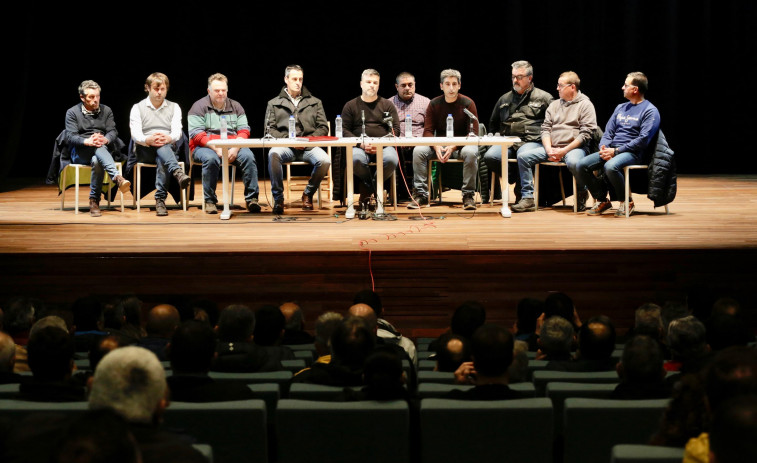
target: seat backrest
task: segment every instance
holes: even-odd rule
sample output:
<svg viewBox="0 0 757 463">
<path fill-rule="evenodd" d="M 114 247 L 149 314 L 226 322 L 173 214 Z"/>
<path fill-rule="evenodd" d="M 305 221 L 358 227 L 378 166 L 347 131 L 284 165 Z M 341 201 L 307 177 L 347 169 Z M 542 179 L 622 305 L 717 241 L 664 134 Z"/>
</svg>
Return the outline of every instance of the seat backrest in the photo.
<svg viewBox="0 0 757 463">
<path fill-rule="evenodd" d="M 450 372 L 428 371 L 418 371 L 418 383 L 432 383 L 455 384 L 455 378 L 454 373 Z"/>
<path fill-rule="evenodd" d="M 89 405 L 87 401 L 71 402 L 36 402 L 11 399 L 0 400 L 0 416 L 15 422 L 30 414 L 37 413 L 52 413 L 61 414 L 84 413 L 89 409 Z"/>
<path fill-rule="evenodd" d="M 303 359 L 291 359 L 289 360 L 281 360 L 282 369 L 293 373 L 293 374 L 298 372 L 307 367 L 306 361 Z"/>
<path fill-rule="evenodd" d="M 409 408 L 407 403 L 403 401 L 376 402 L 372 401 L 348 402 L 326 402 L 289 399 L 282 399 L 277 409 L 275 426 L 278 445 L 278 460 L 282 463 L 314 462 L 353 463 L 381 463 L 385 462 L 402 463 L 409 461 Z"/>
<path fill-rule="evenodd" d="M 464 385 L 437 383 L 428 382 L 419 385 L 418 394 L 421 399 L 428 398 L 442 398 L 451 391 L 456 389 L 461 390 L 468 390 L 474 386 L 468 385 Z M 510 389 L 520 392 L 525 396 L 534 397 L 535 393 L 535 389 L 532 383 L 525 382 L 523 383 L 515 383 L 509 385 Z"/>
<path fill-rule="evenodd" d="M 259 383 L 257 384 L 247 384 L 248 388 L 255 394 L 256 398 L 259 398 L 265 402 L 267 412 L 268 424 L 273 423 L 273 419 L 275 418 L 275 410 L 279 400 L 281 399 L 281 386 L 276 383 Z"/>
<path fill-rule="evenodd" d="M 537 396 L 546 396 L 546 383 L 555 382 L 584 383 L 617 383 L 619 379 L 615 371 L 595 372 L 572 372 L 558 371 L 540 370 L 533 373 L 533 382 L 536 388 Z"/>
<path fill-rule="evenodd" d="M 551 402 L 545 398 L 537 398 L 497 401 L 467 401 L 431 398 L 422 400 L 420 413 L 421 445 L 421 463 L 437 463 L 441 461 L 466 461 L 552 462 L 552 424 L 554 417 Z"/>
<path fill-rule="evenodd" d="M 611 463 L 679 463 L 683 460 L 684 452 L 683 448 L 646 445 L 620 444 L 613 447 L 612 452 Z"/>
<path fill-rule="evenodd" d="M 344 388 L 340 386 L 323 385 L 307 383 L 292 383 L 289 392 L 289 398 L 303 400 L 317 400 L 326 401 L 333 400 L 341 396 L 343 393 Z"/>
<path fill-rule="evenodd" d="M 242 461 L 260 463 L 267 463 L 267 419 L 265 401 L 258 399 L 251 400 L 203 403 L 186 403 L 176 402 L 166 409 L 164 416 L 164 425 L 168 428 L 194 437 L 198 443 L 208 444 L 213 448 L 214 463 L 234 463 Z"/>
<path fill-rule="evenodd" d="M 612 393 L 616 387 L 618 383 L 581 383 L 559 382 L 549 382 L 546 386 L 546 395 L 552 402 L 555 412 L 555 416 L 560 417 L 564 416 L 564 403 L 567 398 L 572 397 L 594 398 L 601 399 L 609 399 Z M 562 435 L 563 427 L 563 419 L 555 419 L 555 435 L 558 436 Z"/>
<path fill-rule="evenodd" d="M 660 421 L 669 399 L 643 400 L 614 400 L 583 398 L 566 398 L 564 405 L 564 463 L 575 463 L 593 461 L 609 461 L 612 447 L 617 444 L 646 444 L 659 427 Z"/>
</svg>

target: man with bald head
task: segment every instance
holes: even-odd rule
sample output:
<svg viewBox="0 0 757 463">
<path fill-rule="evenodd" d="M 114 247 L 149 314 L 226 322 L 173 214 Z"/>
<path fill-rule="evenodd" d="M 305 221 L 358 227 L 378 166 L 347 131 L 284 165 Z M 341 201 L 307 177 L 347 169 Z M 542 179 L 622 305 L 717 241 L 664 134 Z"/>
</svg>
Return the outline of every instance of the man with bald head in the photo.
<svg viewBox="0 0 757 463">
<path fill-rule="evenodd" d="M 314 337 L 304 329 L 304 315 L 300 306 L 294 302 L 286 302 L 278 306 L 285 318 L 285 331 L 281 343 L 283 345 L 289 345 L 312 344 L 314 341 Z"/>
<path fill-rule="evenodd" d="M 141 339 L 137 345 L 145 348 L 155 353 L 159 360 L 164 361 L 168 360 L 165 350 L 166 345 L 169 343 L 170 339 L 180 322 L 180 315 L 176 307 L 168 304 L 161 304 L 152 308 L 148 315 L 146 327 L 147 336 Z"/>
</svg>

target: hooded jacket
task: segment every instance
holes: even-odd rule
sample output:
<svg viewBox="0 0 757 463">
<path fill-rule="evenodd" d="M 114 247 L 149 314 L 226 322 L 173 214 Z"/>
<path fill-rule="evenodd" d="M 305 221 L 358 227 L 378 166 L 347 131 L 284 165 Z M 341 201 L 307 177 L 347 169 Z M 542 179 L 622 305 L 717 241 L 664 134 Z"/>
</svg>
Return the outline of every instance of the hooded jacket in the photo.
<svg viewBox="0 0 757 463">
<path fill-rule="evenodd" d="M 329 131 L 326 117 L 321 100 L 315 97 L 303 85 L 301 93 L 301 98 L 296 108 L 283 86 L 278 96 L 268 101 L 265 118 L 265 133 L 277 138 L 284 138 L 288 136 L 288 125 L 290 116 L 294 115 L 296 123 L 296 135 L 305 137 L 310 136 L 327 136 Z"/>
</svg>

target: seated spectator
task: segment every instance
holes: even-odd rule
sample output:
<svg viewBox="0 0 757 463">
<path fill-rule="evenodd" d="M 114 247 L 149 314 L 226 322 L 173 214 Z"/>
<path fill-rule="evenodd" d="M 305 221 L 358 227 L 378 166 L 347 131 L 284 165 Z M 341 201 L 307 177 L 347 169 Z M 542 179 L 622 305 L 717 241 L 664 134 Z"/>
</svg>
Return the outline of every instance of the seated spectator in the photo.
<svg viewBox="0 0 757 463">
<path fill-rule="evenodd" d="M 142 457 L 141 452 L 127 424 L 122 417 L 111 410 L 102 409 L 89 411 L 76 417 L 65 430 L 52 453 L 52 457 L 49 461 L 53 463 L 142 463 Z"/>
<path fill-rule="evenodd" d="M 666 343 L 665 328 L 662 317 L 662 309 L 659 305 L 652 303 L 645 303 L 635 310 L 635 314 L 634 327 L 629 331 L 627 340 L 631 338 L 635 335 L 645 335 L 650 337 L 659 343 L 662 353 L 664 359 L 670 359 L 670 352 Z"/>
<path fill-rule="evenodd" d="M 286 302 L 279 306 L 279 309 L 285 318 L 285 331 L 282 339 L 281 344 L 286 345 L 297 345 L 310 344 L 314 342 L 314 337 L 304 330 L 305 325 L 304 314 L 300 306 L 293 302 Z"/>
<path fill-rule="evenodd" d="M 256 321 L 255 314 L 249 307 L 242 305 L 232 305 L 225 308 L 221 313 L 216 330 L 218 341 L 216 347 L 216 356 L 211 367 L 211 371 L 228 372 L 252 372 L 275 371 L 282 369 L 279 359 L 269 359 L 267 352 L 252 342 Z"/>
<path fill-rule="evenodd" d="M 672 320 L 668 328 L 667 343 L 671 351 L 671 360 L 664 364 L 665 370 L 671 372 L 679 372 L 679 374 L 667 376 L 666 380 L 671 384 L 678 380 L 682 374 L 695 374 L 703 367 L 710 357 L 710 349 L 706 341 L 706 327 L 692 315 Z"/>
<path fill-rule="evenodd" d="M 612 359 L 612 354 L 615 348 L 616 335 L 614 326 L 607 316 L 597 316 L 589 319 L 587 323 L 582 324 L 579 330 L 578 349 L 573 361 L 561 362 L 551 362 L 547 369 L 555 370 L 581 372 L 590 372 L 611 371 L 615 370 L 616 361 Z"/>
<path fill-rule="evenodd" d="M 75 300 L 70 308 L 74 315 L 74 324 L 76 328 L 74 334 L 75 348 L 76 352 L 89 352 L 99 339 L 107 334 L 103 329 L 102 309 L 103 309 L 101 302 L 94 297 L 86 296 Z"/>
<path fill-rule="evenodd" d="M 22 382 L 19 389 L 18 398 L 22 400 L 49 402 L 61 402 L 82 401 L 86 399 L 84 385 L 72 380 L 74 348 L 74 342 L 67 331 L 58 326 L 49 325 L 38 329 L 34 329 L 28 344 L 28 362 L 34 376 Z"/>
<path fill-rule="evenodd" d="M 471 357 L 469 341 L 465 337 L 450 333 L 446 333 L 440 336 L 436 352 L 436 364 L 435 371 L 448 372 L 454 372 L 459 368 L 462 363 L 471 361 Z"/>
<path fill-rule="evenodd" d="M 22 377 L 13 371 L 15 363 L 15 353 L 16 347 L 12 337 L 4 332 L 0 331 L 0 384 L 12 384 L 19 383 Z"/>
<path fill-rule="evenodd" d="M 311 383 L 338 386 L 358 386 L 362 385 L 363 366 L 366 359 L 375 348 L 375 336 L 363 318 L 352 316 L 342 321 L 335 330 L 331 338 L 331 350 L 332 354 L 330 363 L 315 363 L 310 368 L 298 373 L 292 378 L 292 382 Z"/>
<path fill-rule="evenodd" d="M 123 347 L 128 344 L 124 344 L 125 338 L 118 336 L 109 336 L 102 337 L 99 341 L 88 354 L 91 372 L 94 372 L 100 360 L 108 353 L 116 348 Z"/>
<path fill-rule="evenodd" d="M 719 351 L 732 346 L 745 346 L 754 340 L 754 336 L 750 331 L 749 325 L 740 315 L 720 311 L 714 313 L 707 322 L 706 329 L 706 336 L 707 342 L 712 351 Z"/>
<path fill-rule="evenodd" d="M 577 331 L 582 325 L 573 301 L 567 294 L 560 292 L 552 292 L 545 298 L 544 305 L 544 315 L 543 319 L 545 320 L 553 316 L 559 316 L 569 321 L 573 325 L 574 331 Z"/>
<path fill-rule="evenodd" d="M 169 341 L 180 321 L 180 315 L 178 309 L 172 305 L 166 304 L 161 304 L 152 308 L 148 315 L 146 327 L 146 336 L 138 341 L 137 345 L 147 349 L 154 353 L 160 361 L 168 361 L 165 349 Z"/>
<path fill-rule="evenodd" d="M 479 303 L 475 301 L 466 301 L 455 310 L 451 318 L 450 329 L 446 332 L 458 335 L 470 340 L 474 332 L 485 323 L 486 317 L 486 312 L 484 307 Z M 429 344 L 429 350 L 436 351 L 438 339 Z"/>
<path fill-rule="evenodd" d="M 377 336 L 385 343 L 389 343 L 398 345 L 404 349 L 412 364 L 416 367 L 418 362 L 416 349 L 414 343 L 409 339 L 405 337 L 390 323 L 384 319 L 384 308 L 380 297 L 376 292 L 367 289 L 358 292 L 353 299 L 353 305 L 360 304 L 366 304 L 372 308 L 375 313 L 377 321 Z"/>
<path fill-rule="evenodd" d="M 110 335 L 114 336 L 118 336 L 122 338 L 120 342 L 124 345 L 136 344 L 144 335 L 141 332 L 141 325 L 135 326 L 127 322 L 126 311 L 128 306 L 131 310 L 131 305 L 137 305 L 141 306 L 141 302 L 135 296 L 130 298 L 118 299 L 109 304 L 107 304 L 103 310 L 103 330 Z"/>
<path fill-rule="evenodd" d="M 757 396 L 752 395 L 734 397 L 723 404 L 714 416 L 709 439 L 710 446 L 709 459 L 710 463 L 736 463 L 757 461 L 757 415 Z"/>
<path fill-rule="evenodd" d="M 523 298 L 518 302 L 517 311 L 517 320 L 513 326 L 513 330 L 516 341 L 525 341 L 528 346 L 528 350 L 534 352 L 538 351 L 538 337 L 536 333 L 536 329 L 537 321 L 545 309 L 544 302 L 538 299 L 532 298 Z"/>
<path fill-rule="evenodd" d="M 276 307 L 272 305 L 264 305 L 255 312 L 255 316 L 256 320 L 253 337 L 253 342 L 262 348 L 268 355 L 271 360 L 280 362 L 282 360 L 291 360 L 295 358 L 292 350 L 287 346 L 281 345 L 285 331 L 285 318 L 281 311 Z"/>
<path fill-rule="evenodd" d="M 574 343 L 574 334 L 573 325 L 563 317 L 559 316 L 552 316 L 544 321 L 541 327 L 538 342 L 540 348 L 536 356 L 536 360 L 546 360 L 550 362 L 547 366 L 548 370 L 553 362 L 568 362 L 572 361 L 571 349 Z M 559 364 L 555 363 L 553 367 L 560 369 Z"/>
<path fill-rule="evenodd" d="M 385 346 L 377 348 L 366 358 L 363 370 L 363 388 L 358 391 L 350 389 L 346 391 L 346 400 L 376 400 L 380 401 L 391 400 L 410 400 L 410 395 L 405 386 L 406 379 L 402 365 L 402 359 L 394 349 L 390 349 Z"/>
<path fill-rule="evenodd" d="M 326 312 L 318 317 L 315 328 L 315 334 L 314 344 L 317 356 L 316 363 L 329 363 L 331 359 L 331 338 L 334 332 L 344 318 L 341 314 L 334 312 Z"/>
<path fill-rule="evenodd" d="M 611 395 L 612 399 L 634 400 L 668 398 L 672 392 L 664 380 L 666 372 L 663 367 L 663 361 L 662 352 L 657 341 L 646 335 L 636 335 L 626 343 L 621 360 L 617 365 L 617 371 L 620 382 Z"/>
<path fill-rule="evenodd" d="M 42 302 L 35 299 L 21 297 L 17 297 L 10 300 L 7 306 L 7 310 L 4 316 L 4 326 L 7 333 L 13 338 L 15 345 L 15 355 L 14 372 L 18 373 L 30 371 L 27 360 L 27 352 L 26 348 L 29 338 L 29 331 L 36 320 L 37 316 L 44 308 Z"/>
<path fill-rule="evenodd" d="M 722 297 L 717 299 L 713 304 L 711 315 L 725 314 L 732 315 L 741 315 L 741 307 L 740 303 L 736 300 L 732 298 L 728 297 Z"/>
<path fill-rule="evenodd" d="M 208 376 L 216 349 L 216 338 L 213 329 L 202 321 L 188 320 L 179 325 L 172 337 L 167 349 L 173 374 L 167 380 L 173 401 L 188 402 L 208 402 L 238 400 L 245 400 L 255 398 L 251 390 L 242 382 L 223 381 L 219 382 Z"/>
<path fill-rule="evenodd" d="M 207 323 L 209 326 L 214 327 L 218 324 L 219 316 L 220 316 L 217 304 L 213 301 L 208 299 L 200 299 L 192 302 L 191 307 L 193 319 Z"/>
<path fill-rule="evenodd" d="M 504 328 L 491 324 L 484 324 L 474 332 L 471 342 L 471 347 L 473 361 L 463 363 L 455 373 L 456 383 L 461 384 L 474 384 L 474 387 L 466 391 L 454 390 L 447 394 L 446 398 L 461 400 L 503 400 L 521 398 L 522 394 L 509 388 L 508 369 L 512 363 L 513 357 L 514 342 L 512 334 Z"/>
<path fill-rule="evenodd" d="M 670 323 L 674 320 L 689 316 L 691 313 L 686 302 L 680 301 L 666 301 L 661 310 L 661 315 L 664 331 L 664 338 L 667 340 L 668 331 Z"/>
<path fill-rule="evenodd" d="M 149 350 L 135 346 L 128 346 L 114 350 L 107 354 L 98 365 L 93 378 L 89 398 L 90 410 L 111 409 L 126 420 L 142 454 L 143 463 L 206 463 L 205 458 L 187 442 L 176 434 L 164 430 L 159 426 L 165 409 L 168 405 L 168 390 L 164 368 L 154 354 Z"/>
<path fill-rule="evenodd" d="M 516 340 L 514 343 L 513 361 L 508 370 L 509 384 L 524 382 L 528 381 L 528 367 L 529 359 L 527 353 L 529 351 L 528 344 L 524 341 Z"/>
</svg>

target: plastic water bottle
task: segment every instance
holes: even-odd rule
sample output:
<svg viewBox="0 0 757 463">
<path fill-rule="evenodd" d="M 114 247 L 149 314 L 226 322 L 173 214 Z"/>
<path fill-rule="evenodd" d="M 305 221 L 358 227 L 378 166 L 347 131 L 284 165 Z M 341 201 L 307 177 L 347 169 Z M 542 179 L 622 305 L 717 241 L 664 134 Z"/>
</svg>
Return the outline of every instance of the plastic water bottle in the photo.
<svg viewBox="0 0 757 463">
<path fill-rule="evenodd" d="M 446 121 L 446 137 L 450 138 L 455 136 L 454 135 L 454 123 L 453 118 L 451 114 L 448 114 Z"/>
<path fill-rule="evenodd" d="M 294 115 L 290 115 L 288 123 L 289 137 L 291 139 L 296 138 L 295 118 Z"/>
<path fill-rule="evenodd" d="M 335 124 L 335 135 L 338 139 L 343 137 L 343 128 L 341 115 L 337 115 L 336 117 Z"/>
<path fill-rule="evenodd" d="M 412 129 L 412 118 L 411 114 L 406 114 L 405 121 L 405 137 L 411 137 L 413 136 Z"/>
<path fill-rule="evenodd" d="M 220 121 L 220 138 L 222 139 L 226 139 L 228 138 L 227 123 L 227 119 L 225 115 L 222 115 Z"/>
</svg>

